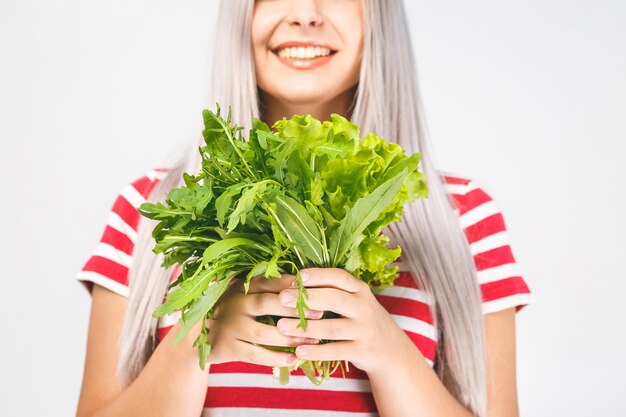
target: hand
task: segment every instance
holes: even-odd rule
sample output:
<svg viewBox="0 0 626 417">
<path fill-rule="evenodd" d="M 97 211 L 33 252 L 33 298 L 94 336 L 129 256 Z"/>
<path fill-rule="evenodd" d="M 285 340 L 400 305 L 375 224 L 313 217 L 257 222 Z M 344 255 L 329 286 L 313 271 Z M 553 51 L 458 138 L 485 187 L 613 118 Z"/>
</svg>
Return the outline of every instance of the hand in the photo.
<svg viewBox="0 0 626 417">
<path fill-rule="evenodd" d="M 282 279 L 272 278 L 268 279 L 262 276 L 258 276 L 251 279 L 248 294 L 244 294 L 242 282 L 234 283 L 219 300 L 214 310 L 214 319 L 206 319 L 206 325 L 209 330 L 208 336 L 211 347 L 207 363 L 215 364 L 233 361 L 240 361 L 269 366 L 293 366 L 297 361 L 295 355 L 289 352 L 275 351 L 259 345 L 294 347 L 304 343 L 319 343 L 319 340 L 307 339 L 303 337 L 284 335 L 279 332 L 276 326 L 255 321 L 257 316 L 272 315 L 287 317 L 298 317 L 296 309 L 287 307 L 281 304 L 277 294 L 283 289 L 292 285 L 293 276 L 284 275 Z M 323 311 L 311 311 L 307 316 L 312 319 L 321 318 Z"/>
<path fill-rule="evenodd" d="M 301 270 L 303 284 L 308 290 L 308 299 L 304 301 L 311 310 L 331 310 L 342 317 L 307 321 L 306 331 L 297 327 L 299 319 L 281 318 L 277 323 L 280 331 L 286 335 L 322 339 L 338 340 L 331 343 L 313 345 L 302 345 L 297 347 L 296 354 L 300 359 L 315 360 L 347 360 L 367 373 L 381 371 L 398 357 L 399 352 L 412 352 L 417 350 L 406 334 L 377 300 L 368 285 L 341 268 L 310 268 Z M 296 306 L 298 289 L 285 289 L 280 292 L 280 299 L 284 306 L 292 308 Z"/>
</svg>

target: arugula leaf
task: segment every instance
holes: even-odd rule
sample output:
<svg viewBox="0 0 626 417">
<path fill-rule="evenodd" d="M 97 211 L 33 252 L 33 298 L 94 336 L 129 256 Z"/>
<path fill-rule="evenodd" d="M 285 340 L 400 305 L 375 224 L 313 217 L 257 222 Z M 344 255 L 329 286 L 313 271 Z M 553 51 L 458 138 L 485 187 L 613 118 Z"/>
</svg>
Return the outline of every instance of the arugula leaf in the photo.
<svg viewBox="0 0 626 417">
<path fill-rule="evenodd" d="M 208 287 L 195 303 L 183 314 L 179 320 L 181 324 L 181 329 L 174 340 L 174 344 L 178 344 L 188 333 L 195 324 L 206 316 L 213 308 L 216 303 L 234 281 L 223 279 L 223 280 L 211 282 Z"/>
<path fill-rule="evenodd" d="M 320 266 L 324 264 L 324 249 L 322 245 L 322 233 L 319 226 L 302 205 L 292 198 L 278 193 L 275 193 L 269 197 L 275 205 L 276 215 L 280 220 L 280 224 L 290 240 L 295 243 L 296 246 L 313 265 Z"/>
</svg>

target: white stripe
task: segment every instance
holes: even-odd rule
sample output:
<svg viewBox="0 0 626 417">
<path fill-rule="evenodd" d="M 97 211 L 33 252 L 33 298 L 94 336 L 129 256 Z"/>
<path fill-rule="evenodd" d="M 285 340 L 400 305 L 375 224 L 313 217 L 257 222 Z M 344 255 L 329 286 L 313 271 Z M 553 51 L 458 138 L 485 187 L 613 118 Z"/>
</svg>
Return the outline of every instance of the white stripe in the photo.
<svg viewBox="0 0 626 417">
<path fill-rule="evenodd" d="M 128 287 L 113 280 L 113 279 L 92 271 L 79 271 L 75 278 L 81 281 L 89 281 L 100 285 L 116 293 L 125 297 L 128 297 L 129 293 Z"/>
<path fill-rule="evenodd" d="M 509 235 L 507 231 L 503 231 L 488 236 L 480 240 L 470 244 L 470 248 L 472 255 L 476 255 L 480 253 L 486 252 L 500 247 L 509 245 Z"/>
<path fill-rule="evenodd" d="M 436 330 L 434 326 L 421 320 L 410 317 L 400 315 L 390 314 L 390 315 L 402 329 L 418 334 L 422 335 L 429 338 L 434 341 L 437 341 L 437 335 Z"/>
<path fill-rule="evenodd" d="M 428 358 L 424 357 L 425 360 L 431 368 L 434 366 L 434 362 Z"/>
<path fill-rule="evenodd" d="M 470 181 L 468 184 L 451 184 L 445 183 L 444 186 L 445 190 L 450 194 L 453 194 L 463 196 L 469 192 L 474 190 L 478 188 L 478 187 L 475 183 Z"/>
<path fill-rule="evenodd" d="M 131 205 L 136 208 L 146 201 L 144 197 L 139 193 L 135 187 L 131 184 L 123 189 L 121 194 L 129 203 Z"/>
<path fill-rule="evenodd" d="M 519 293 L 513 295 L 490 301 L 484 302 L 482 306 L 482 310 L 483 314 L 491 313 L 520 305 L 524 305 L 534 303 L 535 301 L 533 294 L 529 293 Z"/>
<path fill-rule="evenodd" d="M 92 255 L 97 255 L 106 258 L 110 260 L 126 267 L 130 268 L 132 261 L 132 257 L 122 251 L 117 249 L 111 245 L 107 243 L 103 242 L 99 242 L 94 250 Z"/>
<path fill-rule="evenodd" d="M 496 281 L 503 279 L 517 276 L 521 276 L 520 271 L 516 263 L 508 263 L 502 265 L 490 268 L 485 269 L 477 272 L 477 276 L 479 284 L 483 284 Z"/>
<path fill-rule="evenodd" d="M 484 203 L 470 210 L 459 217 L 459 221 L 463 229 L 469 227 L 490 216 L 501 212 L 493 201 L 493 200 Z"/>
<path fill-rule="evenodd" d="M 209 374 L 208 383 L 208 387 L 244 387 L 298 389 L 361 392 L 371 392 L 371 387 L 368 379 L 344 378 L 343 377 L 340 369 L 337 369 L 331 378 L 325 381 L 318 387 L 313 384 L 305 375 L 290 375 L 288 384 L 282 386 L 278 380 L 270 374 L 240 373 L 221 373 Z"/>
<path fill-rule="evenodd" d="M 126 235 L 133 243 L 137 240 L 137 232 L 129 225 L 114 211 L 110 211 L 108 218 L 107 225 L 115 229 L 121 233 Z"/>
<path fill-rule="evenodd" d="M 392 285 L 383 289 L 373 288 L 372 291 L 375 295 L 382 295 L 401 298 L 419 301 L 426 304 L 430 304 L 428 294 L 424 291 L 418 289 L 406 287 Z"/>
<path fill-rule="evenodd" d="M 292 417 L 296 416 L 301 417 L 345 417 L 348 415 L 351 417 L 379 417 L 379 413 L 366 413 L 338 411 L 318 410 L 296 409 L 275 409 L 257 408 L 235 407 L 231 408 L 223 407 L 218 408 L 204 408 L 201 417 Z"/>
<path fill-rule="evenodd" d="M 162 328 L 171 326 L 176 324 L 181 317 L 182 315 L 180 311 L 181 310 L 175 310 L 171 315 L 167 315 L 167 314 L 159 318 L 158 324 L 158 328 Z"/>
</svg>

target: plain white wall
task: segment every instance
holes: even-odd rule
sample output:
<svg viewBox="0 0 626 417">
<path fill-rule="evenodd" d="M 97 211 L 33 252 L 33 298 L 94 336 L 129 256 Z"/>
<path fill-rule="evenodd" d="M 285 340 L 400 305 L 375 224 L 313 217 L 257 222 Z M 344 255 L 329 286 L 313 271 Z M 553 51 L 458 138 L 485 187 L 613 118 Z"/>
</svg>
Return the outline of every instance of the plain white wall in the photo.
<svg viewBox="0 0 626 417">
<path fill-rule="evenodd" d="M 479 180 L 503 210 L 513 241 L 512 249 L 538 302 L 518 314 L 518 385 L 523 416 L 626 416 L 623 376 L 626 372 L 626 319 L 621 307 L 626 292 L 624 194 L 620 173 L 626 147 L 626 2 L 615 0 L 445 1 L 441 2 L 407 0 L 428 122 L 441 168 Z M 80 387 L 90 298 L 74 277 L 95 246 L 114 198 L 124 185 L 159 164 L 170 150 L 200 133 L 202 108 L 214 106 L 205 99 L 215 1 L 86 1 L 0 0 L 0 220 L 0 255 L 4 269 L 1 288 L 0 415 L 73 415 Z"/>
</svg>

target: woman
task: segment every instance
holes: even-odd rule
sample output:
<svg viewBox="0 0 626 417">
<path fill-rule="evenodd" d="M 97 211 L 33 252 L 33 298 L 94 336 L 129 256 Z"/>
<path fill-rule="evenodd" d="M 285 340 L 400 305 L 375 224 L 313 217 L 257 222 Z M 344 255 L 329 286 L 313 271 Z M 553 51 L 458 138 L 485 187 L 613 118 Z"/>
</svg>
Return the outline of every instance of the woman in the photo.
<svg viewBox="0 0 626 417">
<path fill-rule="evenodd" d="M 192 344 L 199 330 L 199 324 L 178 346 L 171 343 L 178 330 L 177 315 L 156 321 L 150 314 L 162 301 L 168 284 L 178 271 L 160 269 L 160 259 L 152 253 L 151 224 L 140 217 L 135 208 L 144 200 L 161 201 L 169 189 L 180 184 L 183 172 L 198 172 L 197 142 L 170 168 L 155 170 L 126 187 L 117 199 L 98 248 L 78 276 L 93 293 L 84 378 L 77 416 L 190 416 L 299 415 L 462 416 L 518 416 L 515 367 L 515 312 L 533 300 L 528 288 L 516 271 L 501 215 L 489 197 L 474 181 L 437 171 L 426 136 L 417 87 L 415 66 L 401 0 L 245 0 L 221 2 L 217 22 L 210 101 L 232 106 L 234 122 L 247 127 L 255 115 L 270 124 L 282 117 L 307 113 L 327 121 L 331 112 L 346 115 L 362 129 L 401 144 L 408 152 L 423 152 L 422 168 L 429 179 L 429 198 L 411 204 L 402 222 L 389 226 L 388 234 L 403 247 L 402 272 L 394 287 L 377 294 L 345 271 L 332 269 L 307 269 L 310 313 L 307 331 L 288 329 L 296 320 L 291 286 L 293 275 L 273 280 L 254 278 L 248 296 L 233 290 L 217 305 L 215 320 L 207 320 L 212 347 L 208 372 L 199 370 L 197 353 Z M 345 380 L 338 374 L 317 388 L 294 372 L 291 385 L 281 386 L 271 378 L 271 366 L 287 366 L 297 359 L 290 353 L 271 351 L 255 344 L 297 346 L 296 356 L 308 359 L 342 359 L 353 364 Z M 267 314 L 282 315 L 277 328 L 256 322 L 254 317 Z M 341 314 L 340 319 L 320 319 L 324 309 Z M 320 345 L 319 339 L 335 339 L 343 341 Z"/>
</svg>

